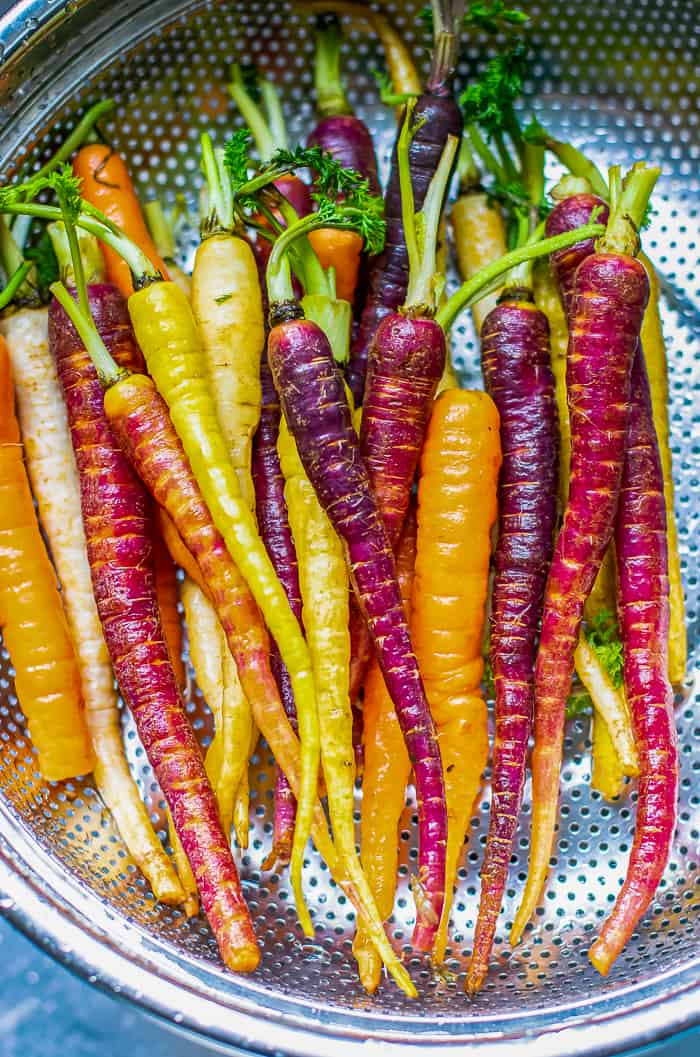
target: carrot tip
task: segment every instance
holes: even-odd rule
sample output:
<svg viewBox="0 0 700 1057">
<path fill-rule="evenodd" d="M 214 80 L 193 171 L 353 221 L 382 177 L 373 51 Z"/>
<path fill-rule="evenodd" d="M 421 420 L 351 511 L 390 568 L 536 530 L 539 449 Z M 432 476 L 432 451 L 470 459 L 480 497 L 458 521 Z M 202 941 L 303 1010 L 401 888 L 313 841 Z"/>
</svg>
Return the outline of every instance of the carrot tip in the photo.
<svg viewBox="0 0 700 1057">
<path fill-rule="evenodd" d="M 198 897 L 195 895 L 189 895 L 184 899 L 183 907 L 185 914 L 188 918 L 196 917 L 199 913 L 200 906 Z"/>
<path fill-rule="evenodd" d="M 261 956 L 259 948 L 253 944 L 246 944 L 238 948 L 229 948 L 225 951 L 222 951 L 222 958 L 226 966 L 233 971 L 239 973 L 253 973 L 258 967 L 260 962 Z"/>
<path fill-rule="evenodd" d="M 606 977 L 619 952 L 611 950 L 598 939 L 590 949 L 588 955 L 591 963 L 601 976 Z"/>
</svg>

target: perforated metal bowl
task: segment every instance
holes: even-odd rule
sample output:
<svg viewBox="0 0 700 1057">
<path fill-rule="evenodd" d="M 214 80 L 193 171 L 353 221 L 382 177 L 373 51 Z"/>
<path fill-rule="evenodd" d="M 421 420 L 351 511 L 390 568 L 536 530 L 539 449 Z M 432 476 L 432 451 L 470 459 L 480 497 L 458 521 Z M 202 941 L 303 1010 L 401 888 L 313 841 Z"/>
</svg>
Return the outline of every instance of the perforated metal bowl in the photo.
<svg viewBox="0 0 700 1057">
<path fill-rule="evenodd" d="M 480 817 L 473 822 L 454 908 L 449 966 L 455 978 L 438 980 L 407 946 L 414 913 L 407 880 L 415 864 L 415 820 L 409 804 L 402 824 L 400 882 L 391 931 L 421 991 L 412 1003 L 387 982 L 372 1000 L 360 988 L 350 950 L 355 917 L 314 853 L 309 853 L 305 878 L 317 934 L 311 943 L 298 930 L 287 876 L 260 872 L 271 834 L 272 766 L 265 753 L 254 776 L 250 851 L 239 858 L 245 889 L 264 952 L 261 969 L 250 979 L 224 973 L 206 923 L 158 905 L 126 853 L 89 780 L 48 786 L 40 780 L 13 689 L 6 652 L 0 661 L 0 909 L 62 961 L 109 991 L 120 993 L 157 1015 L 231 1051 L 261 1054 L 414 1055 L 440 1051 L 502 1055 L 605 1054 L 670 1034 L 700 1019 L 700 728 L 691 687 L 677 711 L 682 767 L 680 820 L 674 850 L 654 906 L 606 981 L 593 971 L 585 954 L 621 883 L 633 833 L 635 793 L 607 805 L 589 790 L 588 720 L 575 720 L 568 729 L 558 845 L 543 904 L 520 946 L 511 952 L 506 938 L 526 869 L 529 808 L 526 802 L 488 984 L 473 1002 L 461 990 L 477 909 L 479 864 L 486 835 L 488 788 Z M 222 139 L 237 120 L 222 88 L 231 60 L 253 58 L 282 88 L 292 135 L 302 138 L 311 125 L 310 80 L 312 45 L 307 25 L 285 2 L 199 3 L 193 0 L 41 2 L 24 0 L 0 22 L 0 165 L 36 166 L 58 144 L 86 104 L 107 93 L 119 103 L 103 130 L 128 157 L 138 187 L 170 202 L 181 192 L 197 207 L 199 133 L 207 127 Z M 669 347 L 679 530 L 686 581 L 692 669 L 697 658 L 700 345 L 697 338 L 700 306 L 697 234 L 699 4 L 683 0 L 620 0 L 615 4 L 539 0 L 525 5 L 532 15 L 535 58 L 528 93 L 545 125 L 579 143 L 603 165 L 646 157 L 664 168 L 646 244 L 664 279 L 664 324 Z M 353 102 L 375 132 L 385 171 L 394 118 L 377 101 L 371 69 L 381 61 L 374 42 L 353 35 L 344 60 Z M 154 820 L 163 828 L 163 801 L 129 717 L 123 727 L 130 761 Z M 480 384 L 472 332 L 466 319 L 455 334 L 455 355 L 466 384 Z M 406 39 L 422 55 L 413 3 L 389 9 Z M 478 36 L 464 43 L 461 78 L 475 71 L 489 44 Z M 203 740 L 211 729 L 201 698 L 195 695 L 191 713 Z M 180 249 L 186 261 L 195 245 L 193 231 Z"/>
</svg>

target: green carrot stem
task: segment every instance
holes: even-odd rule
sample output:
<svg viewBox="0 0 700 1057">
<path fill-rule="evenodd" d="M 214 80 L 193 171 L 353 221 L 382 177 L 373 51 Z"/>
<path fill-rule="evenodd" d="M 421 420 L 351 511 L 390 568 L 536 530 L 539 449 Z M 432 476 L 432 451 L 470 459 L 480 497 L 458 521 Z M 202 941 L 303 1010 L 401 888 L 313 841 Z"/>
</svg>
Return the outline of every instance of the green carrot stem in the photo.
<svg viewBox="0 0 700 1057">
<path fill-rule="evenodd" d="M 320 294 L 305 294 L 301 301 L 305 317 L 314 322 L 324 331 L 331 347 L 335 361 L 341 365 L 347 364 L 349 357 L 349 349 L 352 319 L 352 307 L 349 302 L 333 298 Z"/>
<path fill-rule="evenodd" d="M 270 158 L 278 147 L 284 146 L 275 142 L 270 126 L 262 110 L 249 93 L 245 86 L 239 64 L 235 63 L 231 68 L 231 79 L 228 86 L 229 93 L 240 111 L 246 124 L 252 133 L 260 158 L 264 161 Z"/>
<path fill-rule="evenodd" d="M 470 139 L 467 135 L 462 135 L 456 165 L 460 194 L 466 194 L 481 187 L 481 174 Z"/>
<path fill-rule="evenodd" d="M 322 14 L 317 19 L 316 44 L 314 74 L 314 85 L 318 112 L 321 117 L 351 114 L 352 110 L 347 100 L 341 77 L 341 63 L 340 56 L 342 35 L 338 18 L 333 14 Z"/>
<path fill-rule="evenodd" d="M 297 235 L 293 234 L 288 244 L 292 252 L 291 260 L 293 268 L 307 293 L 335 298 L 335 282 L 323 268 L 307 237 L 308 231 L 324 225 L 318 223 L 302 232 L 297 226 L 302 219 L 317 219 L 314 214 L 309 218 L 300 218 L 291 204 L 285 198 L 279 206 L 286 225 L 286 231 L 296 231 Z"/>
<path fill-rule="evenodd" d="M 506 178 L 509 182 L 517 179 L 517 171 L 509 150 L 506 145 L 502 131 L 496 130 L 493 134 L 493 139 L 496 145 L 498 155 L 501 160 L 502 169 L 506 176 Z"/>
<path fill-rule="evenodd" d="M 497 183 L 504 184 L 508 183 L 506 172 L 494 153 L 491 151 L 476 125 L 470 123 L 466 129 L 472 148 L 486 171 L 490 173 L 495 179 Z"/>
<path fill-rule="evenodd" d="M 82 211 L 76 222 L 78 226 L 94 235 L 101 241 L 113 248 L 127 263 L 132 273 L 136 288 L 151 282 L 162 280 L 162 276 L 141 249 L 117 228 L 112 225 L 108 227 L 88 213 Z M 19 203 L 7 203 L 3 206 L 4 212 L 16 215 L 26 215 L 49 221 L 63 220 L 61 210 L 57 207 L 35 203 L 21 202 Z"/>
<path fill-rule="evenodd" d="M 174 260 L 176 251 L 175 242 L 172 226 L 167 218 L 159 200 L 155 199 L 144 203 L 143 208 L 146 221 L 157 250 L 162 259 L 166 261 Z"/>
<path fill-rule="evenodd" d="M 273 83 L 266 79 L 261 82 L 260 89 L 267 116 L 270 133 L 276 149 L 288 150 L 288 137 L 286 124 L 278 91 Z"/>
<path fill-rule="evenodd" d="M 293 244 L 297 244 L 297 252 L 301 254 L 305 279 L 310 278 L 311 293 L 328 293 L 328 279 L 310 245 L 306 243 L 309 253 L 305 252 L 305 246 L 300 240 L 310 232 L 319 228 L 328 226 L 328 221 L 317 213 L 297 219 L 288 225 L 276 239 L 269 258 L 266 272 L 269 298 L 270 303 L 294 298 L 288 259 L 288 251 Z M 353 228 L 352 223 L 340 224 L 334 221 L 331 226 Z M 306 269 L 307 265 L 312 275 L 307 277 Z M 282 206 L 283 214 L 288 207 Z M 316 267 L 313 263 L 311 257 L 315 258 Z M 296 214 L 290 205 L 291 212 Z"/>
<path fill-rule="evenodd" d="M 200 140 L 202 156 L 202 166 L 207 184 L 208 202 L 208 213 L 202 220 L 201 229 L 202 239 L 215 234 L 229 233 L 233 230 L 234 220 L 233 199 L 230 182 L 223 164 L 223 151 L 214 149 L 210 134 L 205 132 L 201 136 Z"/>
<path fill-rule="evenodd" d="M 78 234 L 78 245 L 86 283 L 90 284 L 104 281 L 104 260 L 95 236 L 79 229 Z M 67 285 L 76 285 L 70 245 L 64 222 L 51 222 L 46 229 L 55 253 L 62 281 Z"/>
<path fill-rule="evenodd" d="M 403 230 L 409 266 L 409 274 L 417 272 L 419 266 L 419 251 L 414 196 L 410 169 L 409 148 L 418 126 L 412 127 L 413 116 L 416 100 L 409 100 L 406 105 L 405 113 L 397 144 L 397 157 L 399 176 Z"/>
<path fill-rule="evenodd" d="M 101 383 L 106 390 L 128 375 L 128 371 L 118 366 L 110 355 L 99 334 L 90 315 L 86 316 L 62 282 L 54 282 L 50 288 L 51 292 L 63 308 L 73 324 L 80 338 L 94 365 Z"/>
<path fill-rule="evenodd" d="M 614 165 L 609 168 L 608 175 L 609 201 L 610 213 L 616 212 L 619 207 L 619 202 L 622 191 L 622 174 L 620 165 Z"/>
<path fill-rule="evenodd" d="M 11 303 L 27 278 L 32 268 L 31 262 L 24 261 L 20 265 L 12 275 L 4 288 L 0 293 L 0 310 L 4 309 L 7 305 Z"/>
<path fill-rule="evenodd" d="M 611 211 L 606 231 L 598 241 L 596 246 L 597 252 L 608 252 L 636 256 L 640 246 L 638 231 L 642 223 L 651 193 L 660 175 L 660 169 L 642 162 L 634 165 L 626 177 L 616 207 Z"/>
<path fill-rule="evenodd" d="M 598 238 L 606 231 L 602 224 L 592 223 L 569 232 L 539 241 L 533 241 L 506 254 L 497 261 L 488 265 L 467 281 L 442 305 L 435 316 L 436 320 L 447 333 L 461 311 L 471 303 L 491 281 L 509 271 L 519 264 L 554 252 L 589 238 Z"/>
<path fill-rule="evenodd" d="M 455 69 L 459 42 L 459 30 L 463 18 L 465 4 L 464 0 L 431 0 L 434 38 L 430 73 L 426 85 L 426 91 L 430 93 L 443 89 Z"/>
<path fill-rule="evenodd" d="M 436 269 L 437 242 L 442 208 L 458 144 L 457 137 L 449 135 L 439 163 L 430 183 L 421 210 L 413 219 L 418 252 L 416 260 L 412 261 L 409 255 L 409 280 L 403 309 L 419 314 L 433 314 L 437 306 Z M 410 186 L 410 171 L 407 179 Z M 404 217 L 404 231 L 406 224 Z"/>
<path fill-rule="evenodd" d="M 76 126 L 61 145 L 53 156 L 36 173 L 32 175 L 32 179 L 38 179 L 47 175 L 70 158 L 71 154 L 80 147 L 94 127 L 98 120 L 114 108 L 115 101 L 108 98 L 98 102 L 88 109 Z M 23 249 L 32 221 L 26 216 L 18 216 L 12 228 L 12 233 L 19 250 Z"/>
<path fill-rule="evenodd" d="M 573 175 L 587 179 L 591 186 L 593 193 L 604 199 L 608 198 L 608 188 L 605 180 L 596 165 L 591 161 L 580 151 L 571 144 L 547 137 L 546 146 Z"/>
</svg>

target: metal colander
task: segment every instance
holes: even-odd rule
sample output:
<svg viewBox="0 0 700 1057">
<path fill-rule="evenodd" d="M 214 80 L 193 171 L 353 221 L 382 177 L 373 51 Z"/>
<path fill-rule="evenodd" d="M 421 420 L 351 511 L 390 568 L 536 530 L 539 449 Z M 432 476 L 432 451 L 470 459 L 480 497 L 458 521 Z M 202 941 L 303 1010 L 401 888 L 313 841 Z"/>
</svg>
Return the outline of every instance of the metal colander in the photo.
<svg viewBox="0 0 700 1057">
<path fill-rule="evenodd" d="M 40 777 L 13 689 L 6 651 L 0 660 L 0 909 L 58 958 L 107 990 L 122 994 L 172 1023 L 230 1051 L 260 1054 L 416 1055 L 439 1050 L 499 1054 L 606 1054 L 674 1032 L 700 1019 L 700 727 L 691 686 L 676 710 L 681 750 L 681 805 L 673 853 L 654 905 L 607 979 L 601 979 L 587 962 L 587 949 L 620 888 L 632 839 L 636 796 L 633 788 L 611 805 L 590 790 L 589 720 L 576 718 L 568 727 L 557 847 L 544 899 L 520 946 L 512 952 L 506 939 L 526 873 L 529 824 L 528 789 L 489 979 L 482 993 L 471 1002 L 461 990 L 478 907 L 479 869 L 488 821 L 488 782 L 479 819 L 473 819 L 454 906 L 447 974 L 438 978 L 408 947 L 414 912 L 408 884 L 416 862 L 416 821 L 411 801 L 402 820 L 399 888 L 390 930 L 421 992 L 417 1002 L 403 998 L 389 981 L 370 999 L 358 983 L 351 947 L 355 915 L 313 850 L 309 851 L 305 878 L 316 934 L 310 942 L 298 928 L 288 877 L 261 871 L 271 840 L 273 767 L 265 749 L 252 776 L 250 849 L 238 857 L 246 894 L 264 952 L 260 970 L 248 979 L 224 972 L 206 923 L 158 904 L 126 852 L 90 781 L 46 785 Z M 304 138 L 313 121 L 311 98 L 312 41 L 308 22 L 281 0 L 235 4 L 173 0 L 23 1 L 0 22 L 0 164 L 34 168 L 56 148 L 86 105 L 102 95 L 112 95 L 119 105 L 101 129 L 128 158 L 137 187 L 170 203 L 181 193 L 197 213 L 199 132 L 208 127 L 221 141 L 238 120 L 222 86 L 233 59 L 255 60 L 281 87 L 292 137 Z M 664 166 L 645 246 L 663 274 L 663 322 L 668 343 L 680 542 L 685 578 L 692 671 L 697 655 L 700 414 L 700 294 L 697 230 L 699 4 L 690 0 L 590 0 L 586 3 L 537 0 L 524 3 L 532 18 L 533 62 L 527 92 L 543 122 L 563 138 L 572 137 L 603 166 L 645 158 Z M 343 59 L 352 101 L 374 131 L 384 174 L 394 130 L 394 116 L 379 103 L 371 70 L 382 63 L 375 41 L 350 33 Z M 131 767 L 165 841 L 164 802 L 128 715 L 123 730 Z M 465 384 L 481 384 L 471 322 L 465 317 L 454 333 L 454 354 Z M 427 58 L 415 3 L 385 5 L 418 57 Z M 461 80 L 474 73 L 488 53 L 489 41 L 476 33 L 462 46 Z M 189 709 L 203 743 L 211 733 L 210 715 L 196 690 Z M 190 262 L 197 235 L 193 227 L 180 246 L 183 262 Z"/>
</svg>

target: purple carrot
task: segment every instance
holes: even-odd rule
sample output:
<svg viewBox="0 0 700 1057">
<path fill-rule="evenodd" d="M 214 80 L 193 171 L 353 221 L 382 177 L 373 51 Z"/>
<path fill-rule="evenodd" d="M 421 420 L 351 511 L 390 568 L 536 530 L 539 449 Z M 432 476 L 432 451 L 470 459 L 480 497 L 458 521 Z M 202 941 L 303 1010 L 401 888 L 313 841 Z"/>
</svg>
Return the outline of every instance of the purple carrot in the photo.
<svg viewBox="0 0 700 1057">
<path fill-rule="evenodd" d="M 577 267 L 570 313 L 570 328 L 567 358 L 567 384 L 572 444 L 569 497 L 547 584 L 538 657 L 535 672 L 535 746 L 532 757 L 533 801 L 530 865 L 525 892 L 511 934 L 511 943 L 517 942 L 538 901 L 546 879 L 556 823 L 566 701 L 574 669 L 574 655 L 585 604 L 612 536 L 623 470 L 630 397 L 630 374 L 649 291 L 648 276 L 634 255 L 639 245 L 633 222 L 639 224 L 659 170 L 635 165 L 595 253 L 584 259 Z"/>
<path fill-rule="evenodd" d="M 359 327 L 351 349 L 347 377 L 356 405 L 361 404 L 364 398 L 367 363 L 371 342 L 381 320 L 403 304 L 408 286 L 409 261 L 403 226 L 399 171 L 397 152 L 398 139 L 394 148 L 390 178 L 385 197 L 386 238 L 384 251 L 371 262 L 367 295 Z M 414 121 L 421 124 L 409 146 L 409 162 L 415 209 L 421 209 L 449 136 L 461 136 L 463 117 L 450 89 L 457 47 L 457 35 L 452 25 L 444 26 L 436 19 L 436 37 L 431 74 L 424 93 L 417 100 L 414 112 Z"/>
<path fill-rule="evenodd" d="M 308 138 L 308 146 L 319 146 L 325 152 L 329 152 L 345 168 L 354 170 L 367 179 L 372 194 L 378 194 L 380 189 L 377 171 L 377 162 L 371 135 L 365 123 L 353 113 L 345 94 L 340 73 L 340 47 L 342 36 L 337 16 L 329 13 L 317 17 L 315 84 L 317 108 L 320 120 Z"/>
<path fill-rule="evenodd" d="M 668 677 L 669 591 L 665 501 L 662 469 L 652 412 L 649 385 L 641 348 L 638 344 L 632 372 L 631 403 L 625 463 L 615 533 L 618 579 L 619 616 L 624 647 L 624 679 L 639 759 L 638 797 L 636 827 L 626 878 L 615 905 L 590 952 L 591 962 L 605 976 L 653 899 L 667 863 L 676 822 L 679 765 L 672 690 Z"/>
<path fill-rule="evenodd" d="M 428 947 L 433 941 L 444 903 L 447 818 L 441 761 L 433 723 L 413 651 L 397 579 L 392 550 L 361 454 L 341 376 L 326 336 L 316 324 L 303 318 L 301 307 L 290 301 L 272 301 L 268 358 L 285 417 L 296 442 L 304 468 L 320 502 L 347 548 L 355 591 L 371 633 L 380 666 L 402 728 L 415 773 L 419 815 L 420 849 L 419 881 L 426 897 L 420 900 L 416 928 Z"/>
<path fill-rule="evenodd" d="M 277 447 L 280 418 L 280 406 L 265 352 L 261 366 L 262 401 L 260 418 L 253 444 L 252 470 L 256 499 L 256 511 L 260 533 L 278 577 L 284 588 L 294 614 L 301 623 L 302 606 L 295 547 L 288 521 L 284 490 L 284 482 Z M 289 860 L 296 812 L 294 795 L 281 769 L 277 767 L 275 789 L 275 806 L 273 840 L 270 861 L 284 866 Z M 293 728 L 297 733 L 297 720 L 293 692 L 288 672 L 282 660 L 276 644 L 272 639 L 270 662 L 285 710 Z"/>
<path fill-rule="evenodd" d="M 546 578 L 552 556 L 557 505 L 558 442 L 557 414 L 546 316 L 532 304 L 529 290 L 505 292 L 499 304 L 487 315 L 481 330 L 481 356 L 486 388 L 498 408 L 503 459 L 499 479 L 499 532 L 495 558 L 490 647 L 495 686 L 495 730 L 490 823 L 481 875 L 481 895 L 472 956 L 465 986 L 471 995 L 479 991 L 487 974 L 496 926 L 501 907 L 522 798 L 534 704 L 534 668 L 537 631 L 541 615 Z"/>
<path fill-rule="evenodd" d="M 608 223 L 609 211 L 605 202 L 597 196 L 589 193 L 580 193 L 568 197 L 557 203 L 547 218 L 545 229 L 546 237 L 551 237 L 574 229 L 590 222 L 592 214 L 596 212 L 598 221 L 603 224 Z M 557 251 L 551 255 L 550 260 L 567 320 L 570 314 L 576 271 L 580 263 L 594 252 L 594 240 L 588 239 L 568 248 Z"/>
<path fill-rule="evenodd" d="M 87 351 L 62 307 L 54 300 L 49 309 L 49 339 L 64 393 L 80 479 L 82 511 L 96 602 L 119 687 L 134 717 L 140 737 L 172 813 L 175 826 L 192 867 L 202 901 L 225 963 L 236 971 L 251 971 L 258 965 L 259 953 L 228 842 L 221 828 L 216 802 L 207 778 L 200 750 L 184 710 L 160 621 L 151 551 L 150 500 L 113 437 L 105 415 L 103 389 Z M 105 344 L 121 367 L 139 367 L 141 357 L 134 340 L 125 303 L 120 293 L 109 284 L 89 287 L 89 306 Z"/>
</svg>

